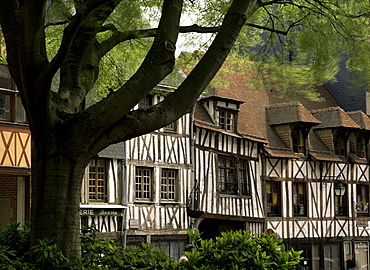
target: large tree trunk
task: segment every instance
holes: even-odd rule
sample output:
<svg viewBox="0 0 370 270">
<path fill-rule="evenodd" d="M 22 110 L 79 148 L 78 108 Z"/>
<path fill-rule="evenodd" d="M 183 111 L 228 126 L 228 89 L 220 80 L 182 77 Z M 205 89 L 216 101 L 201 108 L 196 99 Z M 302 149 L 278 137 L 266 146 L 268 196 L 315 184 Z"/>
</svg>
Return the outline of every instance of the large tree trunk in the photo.
<svg viewBox="0 0 370 270">
<path fill-rule="evenodd" d="M 108 145 L 136 137 L 170 124 L 186 113 L 191 111 L 194 103 L 221 66 L 231 49 L 246 19 L 246 11 L 256 0 L 233 0 L 216 37 L 209 50 L 179 88 L 162 102 L 145 110 L 132 110 L 138 102 L 172 71 L 174 63 L 174 51 L 179 29 L 179 24 L 183 0 L 163 0 L 162 16 L 154 37 L 152 46 L 137 72 L 121 87 L 97 104 L 80 111 L 80 105 L 95 81 L 98 71 L 99 62 L 106 52 L 123 40 L 98 46 L 95 35 L 101 30 L 105 20 L 121 0 L 84 1 L 84 5 L 77 4 L 75 14 L 64 31 L 60 49 L 50 62 L 47 56 L 44 30 L 46 1 L 36 1 L 0 0 L 0 23 L 7 45 L 8 61 L 11 73 L 17 84 L 28 118 L 32 135 L 32 227 L 31 244 L 37 244 L 37 239 L 49 238 L 59 245 L 65 256 L 72 259 L 80 257 L 79 218 L 80 192 L 84 170 L 89 160 Z M 51 91 L 51 81 L 59 68 L 61 72 L 61 85 L 58 92 Z"/>
<path fill-rule="evenodd" d="M 80 159 L 72 158 L 61 151 L 52 150 L 59 147 L 57 146 L 50 147 L 48 140 L 38 141 L 33 140 L 32 157 L 32 218 L 31 245 L 37 244 L 37 239 L 52 239 L 63 251 L 65 256 L 72 259 L 80 257 L 81 253 L 80 239 L 79 208 L 81 184 L 86 164 L 83 158 Z"/>
</svg>

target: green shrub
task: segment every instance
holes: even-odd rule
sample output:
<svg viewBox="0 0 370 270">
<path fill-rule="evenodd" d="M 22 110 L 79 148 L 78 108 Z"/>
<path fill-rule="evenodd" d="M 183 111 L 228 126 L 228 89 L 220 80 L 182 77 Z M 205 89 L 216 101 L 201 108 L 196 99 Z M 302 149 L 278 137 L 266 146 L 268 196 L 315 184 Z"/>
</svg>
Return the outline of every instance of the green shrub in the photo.
<svg viewBox="0 0 370 270">
<path fill-rule="evenodd" d="M 286 270 L 293 269 L 302 269 L 299 265 L 301 251 L 293 251 L 295 250 L 286 251 L 281 239 L 274 234 L 270 234 L 264 233 L 258 236 L 252 234 L 248 231 L 237 231 L 223 232 L 221 236 L 215 239 L 205 240 L 201 239 L 199 231 L 191 232 L 190 230 L 188 233 L 193 240 L 193 244 L 189 245 L 184 253 L 187 257 L 187 260 L 180 263 L 180 267 L 184 269 L 222 269 L 247 270 L 256 269 L 260 270 L 267 269 L 271 270 L 276 269 L 282 269 Z"/>
<path fill-rule="evenodd" d="M 225 232 L 214 240 L 202 240 L 199 231 L 188 231 L 188 235 L 192 238 L 193 244 L 188 245 L 185 254 L 188 260 L 177 263 L 174 259 L 167 256 L 164 251 L 156 248 L 150 243 L 141 243 L 136 247 L 123 247 L 113 240 L 109 239 L 98 239 L 97 230 L 93 227 L 82 230 L 81 242 L 82 246 L 82 257 L 80 261 L 73 263 L 64 256 L 57 245 L 48 240 L 39 240 L 37 246 L 29 248 L 29 225 L 23 230 L 19 230 L 19 224 L 12 223 L 4 231 L 0 231 L 0 269 L 15 270 L 47 269 L 84 270 L 146 269 L 171 270 L 198 269 L 228 269 L 241 270 L 254 269 L 263 270 L 286 269 L 300 269 L 299 264 L 301 252 L 292 250 L 286 251 L 281 239 L 272 234 L 252 235 L 247 231 Z M 37 255 L 33 264 L 29 263 L 29 251 Z"/>
<path fill-rule="evenodd" d="M 89 228 L 84 230 L 82 237 L 82 269 L 133 269 L 131 270 L 139 269 L 164 269 L 168 270 L 175 269 L 177 264 L 175 260 L 168 257 L 164 251 L 154 247 L 152 244 L 146 243 L 141 243 L 136 247 L 123 247 L 118 244 L 113 239 L 106 239 L 100 240 L 97 236 L 97 230 L 94 228 Z"/>
<path fill-rule="evenodd" d="M 30 247 L 30 224 L 29 222 L 24 225 L 23 229 L 19 229 L 20 223 L 10 222 L 10 225 L 6 226 L 4 230 L 0 230 L 0 246 L 4 246 L 8 248 L 8 250 L 16 251 L 15 252 L 15 253 L 17 257 L 21 257 L 29 251 Z"/>
</svg>

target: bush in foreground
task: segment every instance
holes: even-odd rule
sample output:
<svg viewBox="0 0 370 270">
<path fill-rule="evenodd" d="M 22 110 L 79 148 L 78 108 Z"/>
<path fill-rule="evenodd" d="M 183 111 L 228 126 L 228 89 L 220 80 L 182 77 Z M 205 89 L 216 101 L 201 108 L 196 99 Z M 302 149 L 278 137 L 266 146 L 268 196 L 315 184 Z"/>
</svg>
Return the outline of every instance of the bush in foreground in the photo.
<svg viewBox="0 0 370 270">
<path fill-rule="evenodd" d="M 187 258 L 186 261 L 181 262 L 181 266 L 187 269 L 231 269 L 235 270 L 250 269 L 267 269 L 271 270 L 276 269 L 302 269 L 299 265 L 302 251 L 296 251 L 292 250 L 286 251 L 282 239 L 278 238 L 276 234 L 272 234 L 264 233 L 258 236 L 252 234 L 248 231 L 240 231 L 221 232 L 221 237 L 216 237 L 216 239 L 205 240 L 201 239 L 200 233 L 197 231 L 188 233 L 193 240 L 193 244 L 188 246 L 188 251 L 184 252 Z"/>
<path fill-rule="evenodd" d="M 249 269 L 299 269 L 300 253 L 292 250 L 286 251 L 281 239 L 272 234 L 263 234 L 258 237 L 247 231 L 226 232 L 214 240 L 205 240 L 201 239 L 199 231 L 187 231 L 193 243 L 187 246 L 186 256 L 187 260 L 183 260 L 179 263 L 173 258 L 168 257 L 163 250 L 158 249 L 148 243 L 141 243 L 136 247 L 122 247 L 116 241 L 109 239 L 100 240 L 97 236 L 97 229 L 89 228 L 83 231 L 81 238 L 82 246 L 82 259 L 77 262 L 72 262 L 62 254 L 57 245 L 48 240 L 40 240 L 37 246 L 29 248 L 29 226 L 25 226 L 24 230 L 18 230 L 19 224 L 13 223 L 4 230 L 0 231 L 0 269 L 12 270 L 16 269 L 29 270 L 39 269 L 100 270 L 128 269 L 132 270 L 139 269 L 163 269 L 167 270 L 200 269 L 232 269 L 236 270 Z M 33 264 L 29 260 L 30 252 L 37 255 Z"/>
</svg>

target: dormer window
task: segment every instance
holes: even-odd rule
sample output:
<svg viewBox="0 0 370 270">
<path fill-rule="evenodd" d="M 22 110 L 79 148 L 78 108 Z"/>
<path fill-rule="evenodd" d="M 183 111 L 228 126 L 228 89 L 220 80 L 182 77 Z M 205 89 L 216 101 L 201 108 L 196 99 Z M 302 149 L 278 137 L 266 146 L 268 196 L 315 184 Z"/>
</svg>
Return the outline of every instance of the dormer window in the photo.
<svg viewBox="0 0 370 270">
<path fill-rule="evenodd" d="M 294 127 L 294 128 L 291 135 L 292 137 L 292 144 L 293 152 L 298 153 L 305 153 L 306 149 L 305 137 L 306 139 L 305 133 L 306 133 L 304 129 L 299 127 Z"/>
<path fill-rule="evenodd" d="M 234 132 L 235 130 L 235 125 L 236 113 L 233 111 L 219 108 L 219 125 L 223 130 Z"/>
<path fill-rule="evenodd" d="M 367 139 L 364 134 L 359 134 L 356 139 L 356 155 L 361 158 L 367 158 Z"/>
<path fill-rule="evenodd" d="M 333 140 L 334 138 L 334 150 L 336 155 L 345 156 L 346 156 L 347 150 L 347 136 L 346 132 L 341 130 L 337 130 L 334 135 Z"/>
<path fill-rule="evenodd" d="M 153 105 L 152 101 L 153 99 L 151 95 L 148 95 L 146 96 L 139 102 L 138 107 L 142 109 L 147 108 Z"/>
</svg>

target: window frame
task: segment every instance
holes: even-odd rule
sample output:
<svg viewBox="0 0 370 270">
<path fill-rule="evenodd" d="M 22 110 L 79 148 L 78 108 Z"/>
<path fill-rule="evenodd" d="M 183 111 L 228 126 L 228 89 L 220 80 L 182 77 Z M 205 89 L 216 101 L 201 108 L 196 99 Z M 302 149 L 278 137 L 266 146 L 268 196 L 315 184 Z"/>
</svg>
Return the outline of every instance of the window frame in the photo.
<svg viewBox="0 0 370 270">
<path fill-rule="evenodd" d="M 245 196 L 247 197 L 251 196 L 251 184 L 250 165 L 248 159 L 245 159 L 234 157 L 222 155 L 218 155 L 217 160 L 217 182 L 218 188 L 217 190 L 220 194 Z M 227 163 L 228 161 L 232 163 L 232 166 L 228 166 Z M 230 177 L 234 180 L 231 181 L 227 180 L 231 178 Z M 224 160 L 221 165 L 219 162 Z M 223 181 L 219 181 L 222 179 Z"/>
<path fill-rule="evenodd" d="M 135 183 L 134 181 L 135 187 L 134 191 L 135 196 L 135 200 L 144 201 L 152 201 L 153 199 L 153 192 L 152 188 L 153 184 L 153 168 L 149 167 L 146 167 L 138 166 L 136 167 L 135 168 Z M 138 182 L 138 180 L 140 177 L 142 181 Z M 147 172 L 150 174 L 145 175 L 145 172 Z M 142 171 L 141 172 L 139 176 L 138 171 Z M 146 186 L 147 190 L 144 190 Z M 140 187 L 140 190 L 137 188 Z M 140 196 L 137 195 L 140 194 Z"/>
<path fill-rule="evenodd" d="M 366 159 L 368 155 L 368 144 L 369 140 L 365 134 L 361 133 L 356 136 L 355 146 L 356 144 L 356 155 L 361 158 L 365 158 Z M 362 141 L 359 141 L 360 140 Z"/>
<path fill-rule="evenodd" d="M 238 163 L 238 171 L 237 169 L 238 176 L 239 182 L 238 180 L 239 188 L 239 194 L 243 196 L 251 196 L 251 180 L 250 169 L 250 165 L 247 159 L 240 159 Z M 241 164 L 244 164 L 242 167 Z"/>
<path fill-rule="evenodd" d="M 149 108 L 149 107 L 153 105 L 153 96 L 151 95 L 146 95 L 145 97 L 140 100 L 138 104 L 138 108 L 143 109 Z"/>
<path fill-rule="evenodd" d="M 291 132 L 292 148 L 293 152 L 297 153 L 306 154 L 307 148 L 306 140 L 307 138 L 307 131 L 305 128 L 298 126 L 294 126 Z"/>
<path fill-rule="evenodd" d="M 237 115 L 236 111 L 219 107 L 218 110 L 218 125 L 219 125 L 221 129 L 231 132 L 235 132 L 236 130 L 236 123 Z"/>
<path fill-rule="evenodd" d="M 345 186 L 346 190 L 344 194 L 345 195 L 339 196 L 335 194 L 334 185 L 333 183 L 334 202 L 334 206 L 335 216 L 348 216 L 348 200 L 347 191 L 348 185 L 346 184 L 342 184 Z"/>
<path fill-rule="evenodd" d="M 174 122 L 173 122 L 163 128 L 163 129 L 165 132 L 169 132 L 176 133 L 177 131 L 177 121 L 176 121 Z"/>
<path fill-rule="evenodd" d="M 21 101 L 19 93 L 17 90 L 13 90 L 0 88 L 0 96 L 2 95 L 8 97 L 9 97 L 9 101 L 8 110 L 9 117 L 1 117 L 1 113 L 0 116 L 0 121 L 5 122 L 6 122 L 27 123 L 27 119 L 25 111 L 23 106 L 22 103 L 21 103 L 21 107 L 18 106 Z M 19 111 L 20 108 L 21 108 L 22 109 L 22 113 L 24 116 L 24 120 L 20 119 L 18 119 Z"/>
<path fill-rule="evenodd" d="M 307 184 L 304 182 L 293 182 L 292 185 L 292 196 L 293 210 L 293 214 L 294 216 L 307 217 Z M 303 207 L 303 214 L 301 211 Z M 302 187 L 302 189 L 299 188 Z M 299 191 L 302 190 L 302 192 Z M 299 211 L 296 210 L 299 209 Z"/>
<path fill-rule="evenodd" d="M 100 202 L 107 202 L 108 200 L 108 171 L 107 160 L 105 159 L 97 157 L 89 161 L 88 168 L 88 195 L 89 201 Z M 99 168 L 104 168 L 103 172 L 99 171 Z M 102 176 L 104 176 L 103 180 L 101 180 L 100 176 L 104 175 Z M 100 162 L 103 162 L 103 166 L 101 166 Z M 103 187 L 103 191 L 98 191 Z M 94 171 L 90 170 L 94 167 Z M 95 175 L 92 178 L 91 175 Z M 91 190 L 94 189 L 94 191 Z"/>
<path fill-rule="evenodd" d="M 348 135 L 346 131 L 342 130 L 336 130 L 334 133 L 333 137 L 333 141 L 334 151 L 335 155 L 343 156 L 347 156 L 348 149 L 347 148 L 348 139 Z"/>
<path fill-rule="evenodd" d="M 163 168 L 164 169 L 161 169 L 160 187 L 161 185 L 160 192 L 160 197 L 161 201 L 177 201 L 178 180 L 178 171 L 177 169 L 173 169 Z"/>
<path fill-rule="evenodd" d="M 356 187 L 356 193 L 355 210 L 357 215 L 360 216 L 369 216 L 369 205 L 370 201 L 369 190 L 369 185 L 365 184 L 357 184 Z"/>
<path fill-rule="evenodd" d="M 281 192 L 282 194 L 281 187 L 281 182 L 277 181 L 266 181 L 266 212 L 267 216 L 272 217 L 281 217 L 282 215 L 282 207 Z M 274 190 L 273 186 L 277 186 L 277 192 L 273 192 Z M 276 202 L 274 205 L 274 199 L 275 201 L 273 194 L 276 194 Z M 269 186 L 273 187 L 269 190 L 268 191 L 268 186 Z"/>
<path fill-rule="evenodd" d="M 217 161 L 217 170 L 218 176 L 217 174 L 218 184 L 218 192 L 224 194 L 233 195 L 237 195 L 238 193 L 238 184 L 236 172 L 236 165 L 235 158 L 226 156 L 220 156 L 219 154 Z M 233 165 L 234 166 L 228 166 L 227 161 L 231 161 Z M 219 163 L 224 160 L 223 164 Z M 232 182 L 227 180 L 232 179 Z"/>
</svg>

